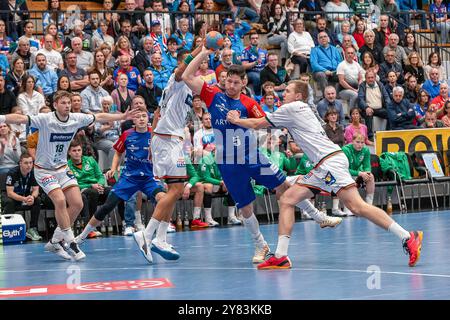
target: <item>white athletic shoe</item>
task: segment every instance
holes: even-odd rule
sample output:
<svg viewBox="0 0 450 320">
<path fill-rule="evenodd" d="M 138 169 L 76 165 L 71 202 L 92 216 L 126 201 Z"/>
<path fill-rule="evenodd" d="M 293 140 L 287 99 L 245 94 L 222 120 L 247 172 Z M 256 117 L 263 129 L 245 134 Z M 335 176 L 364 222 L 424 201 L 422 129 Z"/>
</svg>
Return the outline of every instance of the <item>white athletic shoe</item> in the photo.
<svg viewBox="0 0 450 320">
<path fill-rule="evenodd" d="M 168 260 L 176 260 L 180 258 L 180 256 L 178 252 L 174 250 L 173 246 L 169 244 L 166 242 L 161 242 L 156 238 L 152 239 L 152 244 L 151 251 L 157 253 L 165 259 Z"/>
<path fill-rule="evenodd" d="M 265 261 L 267 254 L 271 253 L 270 252 L 270 249 L 267 243 L 265 242 L 263 246 L 256 245 L 255 250 L 254 257 L 253 255 L 252 261 L 254 264 L 259 263 L 257 264 L 262 263 Z"/>
<path fill-rule="evenodd" d="M 339 209 L 332 209 L 332 215 L 340 217 L 344 217 L 348 215 L 347 214 L 341 210 Z"/>
<path fill-rule="evenodd" d="M 126 227 L 124 232 L 124 236 L 132 236 L 134 232 L 135 231 L 133 227 L 127 226 L 129 227 Z"/>
<path fill-rule="evenodd" d="M 139 231 L 132 234 L 136 243 L 138 246 L 140 251 L 144 257 L 150 264 L 153 263 L 153 259 L 151 253 L 151 247 L 150 249 L 151 244 L 147 242 L 147 240 L 143 231 Z"/>
<path fill-rule="evenodd" d="M 171 223 L 170 222 L 167 230 L 167 233 L 175 233 L 176 231 L 176 227 Z"/>
<path fill-rule="evenodd" d="M 220 224 L 213 219 L 210 220 L 206 220 L 206 224 L 207 222 L 210 227 L 215 227 L 219 225 Z"/>
<path fill-rule="evenodd" d="M 326 216 L 322 222 L 318 222 L 321 228 L 329 227 L 333 228 L 342 222 L 342 218 L 338 217 L 336 217 Z"/>
<path fill-rule="evenodd" d="M 68 252 L 67 253 L 65 247 L 67 247 L 67 244 L 63 241 L 58 242 L 56 243 L 52 243 L 50 240 L 44 247 L 46 251 L 48 251 L 54 253 L 60 257 L 66 260 L 72 260 L 72 259 Z"/>
<path fill-rule="evenodd" d="M 68 252 L 73 258 L 73 260 L 78 261 L 82 260 L 82 259 L 86 258 L 86 256 L 83 251 L 82 252 L 78 245 L 75 241 L 74 241 L 69 244 Z"/>
<path fill-rule="evenodd" d="M 243 223 L 235 216 L 231 216 L 233 217 L 229 217 L 228 220 L 227 224 L 230 225 L 240 225 Z"/>
<path fill-rule="evenodd" d="M 135 224 L 135 227 L 136 231 L 141 231 L 145 230 L 145 226 L 140 222 L 139 222 Z"/>
</svg>

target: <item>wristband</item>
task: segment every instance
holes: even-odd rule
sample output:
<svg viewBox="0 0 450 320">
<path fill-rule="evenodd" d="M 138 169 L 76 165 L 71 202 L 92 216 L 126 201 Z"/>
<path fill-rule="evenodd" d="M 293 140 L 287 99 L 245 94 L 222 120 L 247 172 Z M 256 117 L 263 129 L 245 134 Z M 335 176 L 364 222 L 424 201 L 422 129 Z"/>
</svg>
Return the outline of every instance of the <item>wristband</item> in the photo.
<svg viewBox="0 0 450 320">
<path fill-rule="evenodd" d="M 188 183 L 187 182 L 186 187 L 188 187 L 190 190 L 192 188 L 192 184 Z"/>
<path fill-rule="evenodd" d="M 190 54 L 185 58 L 184 63 L 187 65 L 195 58 Z"/>
<path fill-rule="evenodd" d="M 0 115 L 0 123 L 5 123 L 6 121 L 6 115 Z"/>
</svg>

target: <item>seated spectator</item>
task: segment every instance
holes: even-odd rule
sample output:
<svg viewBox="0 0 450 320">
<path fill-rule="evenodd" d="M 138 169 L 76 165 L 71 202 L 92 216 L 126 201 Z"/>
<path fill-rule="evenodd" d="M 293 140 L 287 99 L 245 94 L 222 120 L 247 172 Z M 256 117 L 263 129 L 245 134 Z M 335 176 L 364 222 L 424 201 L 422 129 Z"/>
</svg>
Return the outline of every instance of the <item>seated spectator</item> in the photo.
<svg viewBox="0 0 450 320">
<path fill-rule="evenodd" d="M 225 92 L 225 84 L 227 77 L 227 72 L 226 70 L 222 70 L 219 74 L 218 81 L 214 86 L 218 88 L 223 92 Z"/>
<path fill-rule="evenodd" d="M 114 46 L 115 42 L 113 37 L 107 33 L 108 29 L 108 22 L 105 20 L 100 20 L 99 23 L 99 28 L 95 30 L 93 34 L 92 39 L 93 50 L 97 50 L 103 43 L 107 43 L 110 47 Z"/>
<path fill-rule="evenodd" d="M 420 52 L 414 36 L 414 33 L 410 32 L 409 32 L 405 34 L 402 45 L 404 49 L 407 56 L 409 56 L 410 53 L 415 52 Z"/>
<path fill-rule="evenodd" d="M 124 36 L 120 36 L 117 41 L 117 46 L 116 44 L 115 49 L 112 55 L 116 58 L 116 61 L 120 61 L 119 60 L 122 55 L 127 56 L 131 59 L 133 59 L 135 55 L 135 52 L 132 47 L 131 44 L 130 40 L 126 37 Z"/>
<path fill-rule="evenodd" d="M 82 69 L 86 71 L 92 67 L 93 66 L 94 58 L 92 53 L 88 51 L 83 50 L 82 47 L 82 39 L 78 37 L 74 37 L 71 41 L 73 53 L 77 56 L 77 67 Z"/>
<path fill-rule="evenodd" d="M 67 91 L 71 93 L 72 93 L 71 83 L 69 78 L 67 76 L 63 75 L 62 75 L 58 78 L 57 91 L 62 90 Z"/>
<path fill-rule="evenodd" d="M 195 76 L 199 77 L 203 80 L 209 85 L 213 85 L 217 83 L 217 81 L 216 76 L 214 71 L 208 68 L 208 59 L 204 59 L 206 60 L 203 60 L 198 70 L 195 74 Z"/>
<path fill-rule="evenodd" d="M 339 64 L 343 60 L 337 48 L 329 44 L 329 37 L 324 31 L 318 34 L 320 45 L 315 47 L 311 50 L 311 66 L 314 80 L 316 81 L 319 88 L 321 95 L 326 87 L 330 83 L 336 83 L 339 81 L 336 74 L 336 70 Z"/>
<path fill-rule="evenodd" d="M 397 86 L 398 85 L 397 80 L 397 76 L 395 71 L 389 71 L 387 75 L 387 79 L 388 79 L 387 83 L 385 84 L 385 88 L 390 98 L 391 100 L 392 98 L 393 92 L 393 88 Z"/>
<path fill-rule="evenodd" d="M 343 127 L 339 123 L 341 120 L 339 116 L 338 112 L 335 108 L 331 107 L 327 109 L 327 110 L 324 116 L 324 119 L 326 123 L 324 127 L 325 132 L 330 140 L 341 147 L 345 144 L 345 140 Z"/>
<path fill-rule="evenodd" d="M 393 91 L 393 98 L 388 106 L 388 116 L 390 124 L 390 129 L 393 130 L 413 129 L 418 128 L 414 125 L 415 113 L 413 107 L 408 100 L 404 98 L 404 91 L 402 87 L 396 86 Z"/>
<path fill-rule="evenodd" d="M 329 39 L 329 43 L 334 46 L 336 46 L 339 44 L 336 37 L 336 33 L 327 29 L 327 20 L 323 17 L 318 17 L 316 26 L 312 31 L 310 34 L 315 44 L 315 46 L 319 46 L 320 42 L 320 40 L 318 36 L 320 32 L 326 32 L 326 35 L 327 33 Z"/>
<path fill-rule="evenodd" d="M 34 66 L 29 72 L 30 75 L 34 76 L 37 81 L 35 86 L 42 88 L 42 92 L 46 98 L 56 92 L 58 79 L 56 72 L 47 66 L 47 60 L 45 55 L 39 52 L 36 56 L 36 60 Z"/>
<path fill-rule="evenodd" d="M 175 69 L 177 66 L 177 43 L 175 39 L 170 37 L 167 41 L 167 48 L 168 49 L 163 52 L 163 58 L 162 65 L 172 73 Z"/>
<path fill-rule="evenodd" d="M 140 11 L 142 10 L 137 10 L 137 4 L 135 0 L 126 0 L 125 3 L 125 12 L 120 13 L 120 21 L 129 20 L 132 26 L 132 30 L 131 28 L 132 33 L 138 37 L 145 33 L 146 29 L 145 25 L 145 21 L 144 14 Z"/>
<path fill-rule="evenodd" d="M 345 60 L 340 63 L 337 68 L 337 74 L 339 81 L 339 97 L 342 99 L 347 100 L 350 108 L 356 106 L 356 101 L 358 97 L 358 90 L 359 86 L 362 81 L 362 75 L 364 71 L 358 62 L 354 62 L 355 50 L 353 47 L 348 47 L 345 52 Z"/>
<path fill-rule="evenodd" d="M 85 89 L 89 85 L 89 81 L 87 73 L 85 70 L 77 66 L 78 61 L 78 57 L 74 51 L 67 53 L 65 57 L 66 61 L 66 68 L 61 71 L 61 76 L 66 76 L 70 82 L 70 86 L 73 91 L 81 91 Z"/>
<path fill-rule="evenodd" d="M 99 47 L 94 54 L 94 63 L 92 67 L 88 71 L 88 73 L 92 71 L 97 71 L 100 75 L 100 86 L 108 92 L 112 92 L 114 90 L 114 86 L 113 73 L 112 69 L 107 66 L 105 55 Z"/>
<path fill-rule="evenodd" d="M 449 91 L 448 84 L 444 82 L 440 84 L 440 88 L 439 95 L 433 99 L 432 100 L 428 109 L 436 113 L 437 118 L 440 119 L 443 117 L 444 113 L 444 107 L 445 103 L 449 100 Z"/>
<path fill-rule="evenodd" d="M 364 70 L 363 79 L 365 79 L 365 73 L 369 71 L 373 71 L 376 75 L 376 79 L 379 81 L 380 80 L 378 75 L 379 67 L 379 66 L 374 59 L 372 54 L 368 51 L 366 51 L 361 57 L 361 66 Z"/>
<path fill-rule="evenodd" d="M 30 15 L 28 9 L 26 1 L 14 0 L 7 1 L 2 1 L 0 4 L 0 13 L 1 11 L 0 19 L 8 22 L 7 29 L 11 38 L 15 41 L 23 34 L 23 28 L 25 23 L 29 18 Z"/>
<path fill-rule="evenodd" d="M 339 124 L 344 124 L 345 119 L 345 115 L 343 106 L 341 101 L 336 98 L 336 89 L 332 86 L 327 86 L 324 91 L 324 97 L 317 105 L 317 110 L 321 118 L 326 121 L 326 116 L 327 112 L 331 107 L 338 113 L 339 117 Z"/>
<path fill-rule="evenodd" d="M 431 110 L 428 110 L 425 115 L 424 120 L 424 121 L 422 124 L 422 128 L 441 128 L 446 127 L 442 121 L 437 119 L 437 117 L 436 113 Z"/>
<path fill-rule="evenodd" d="M 136 91 L 140 83 L 142 82 L 141 77 L 139 70 L 135 67 L 130 66 L 131 61 L 130 57 L 126 55 L 119 56 L 119 67 L 114 70 L 113 74 L 113 78 L 116 84 L 118 83 L 118 75 L 122 74 L 126 75 L 128 79 L 127 84 L 128 88 L 134 92 Z M 151 57 L 153 57 L 157 54 L 155 54 Z"/>
<path fill-rule="evenodd" d="M 20 88 L 22 84 L 22 81 L 27 74 L 24 63 L 23 59 L 19 57 L 12 61 L 12 68 L 8 73 L 5 78 L 6 83 L 6 87 L 8 90 L 13 92 L 16 97 L 19 93 Z"/>
<path fill-rule="evenodd" d="M 447 5 L 441 0 L 435 0 L 435 3 L 430 4 L 429 10 L 431 18 L 431 28 L 436 28 L 440 33 L 441 43 L 447 43 L 448 36 L 450 29 L 450 21 L 448 17 L 447 10 Z"/>
<path fill-rule="evenodd" d="M 199 6 L 202 4 L 198 1 L 196 5 L 194 5 L 194 1 L 190 1 L 182 0 L 179 3 L 178 10 L 174 10 L 182 13 L 176 13 L 175 19 L 176 20 L 178 29 L 182 28 L 181 27 L 181 23 L 183 19 L 187 19 L 188 23 L 188 27 L 191 32 L 192 30 L 193 32 L 195 23 L 195 16 L 189 13 L 195 11 L 195 6 Z"/>
<path fill-rule="evenodd" d="M 16 98 L 13 92 L 9 90 L 7 90 L 6 85 L 5 77 L 1 74 L 0 75 L 0 114 L 3 115 L 11 113 L 12 108 L 16 106 L 17 106 Z"/>
<path fill-rule="evenodd" d="M 29 39 L 25 37 L 21 37 L 18 41 L 18 46 L 17 48 L 12 55 L 11 60 L 11 61 L 15 61 L 16 59 L 21 58 L 24 64 L 25 68 L 23 69 L 28 70 L 32 64 L 32 56 L 30 46 L 30 41 Z"/>
<path fill-rule="evenodd" d="M 143 74 L 144 78 L 144 85 L 141 84 L 136 93 L 136 95 L 140 95 L 144 98 L 147 109 L 151 114 L 150 118 L 153 119 L 153 114 L 158 107 L 160 99 L 162 95 L 162 89 L 158 87 L 154 84 L 154 79 L 153 72 L 149 69 L 145 70 Z"/>
<path fill-rule="evenodd" d="M 43 37 L 45 41 L 44 43 L 44 47 L 36 52 L 33 56 L 32 65 L 34 68 L 34 64 L 35 60 L 39 54 L 43 54 L 46 58 L 46 62 L 51 70 L 55 71 L 64 69 L 64 65 L 63 60 L 61 55 L 57 50 L 53 49 L 54 39 L 53 35 L 48 34 Z"/>
<path fill-rule="evenodd" d="M 401 65 L 408 63 L 407 62 L 407 56 L 404 49 L 399 44 L 399 37 L 397 34 L 393 33 L 389 35 L 388 40 L 388 45 L 385 46 L 383 50 L 383 54 L 385 54 L 385 56 L 388 51 L 394 51 L 395 53 L 395 62 Z"/>
<path fill-rule="evenodd" d="M 112 91 L 111 96 L 117 108 L 120 112 L 126 112 L 127 108 L 131 107 L 132 99 L 134 96 L 134 91 L 128 89 L 128 78 L 126 74 L 120 73 L 117 78 L 117 84 L 118 84 L 117 88 Z"/>
<path fill-rule="evenodd" d="M 427 80 L 430 79 L 429 74 L 432 68 L 437 68 L 439 72 L 439 81 L 447 81 L 447 78 L 448 79 L 446 70 L 443 66 L 442 64 L 440 55 L 436 52 L 431 52 L 428 57 L 428 64 L 424 66 L 425 79 Z"/>
<path fill-rule="evenodd" d="M 271 113 L 275 112 L 278 108 L 275 104 L 275 94 L 270 92 L 268 93 L 267 93 L 263 96 L 264 98 L 264 104 L 262 104 L 262 110 L 267 113 Z"/>
<path fill-rule="evenodd" d="M 274 0 L 263 0 L 260 7 L 259 17 L 260 15 L 259 22 L 260 24 L 267 25 L 272 14 L 272 9 L 274 2 Z"/>
<path fill-rule="evenodd" d="M 448 100 L 447 100 L 444 107 L 444 115 L 441 119 L 441 121 L 444 125 L 446 127 L 450 127 L 450 101 Z"/>
<path fill-rule="evenodd" d="M 418 97 L 417 101 L 414 106 L 414 110 L 416 115 L 414 125 L 418 126 L 423 122 L 425 114 L 428 109 L 430 101 L 430 97 L 428 93 L 423 89 L 419 89 L 418 92 Z"/>
<path fill-rule="evenodd" d="M 409 55 L 405 64 L 404 71 L 406 80 L 408 79 L 409 75 L 413 75 L 416 77 L 418 85 L 419 84 L 421 84 L 425 82 L 425 78 L 423 64 L 418 53 L 419 52 L 411 52 Z"/>
<path fill-rule="evenodd" d="M 187 18 L 183 18 L 179 20 L 179 29 L 176 30 L 172 36 L 177 42 L 177 49 L 180 50 L 184 50 L 191 51 L 193 48 L 194 35 L 190 32 L 189 31 L 189 21 Z"/>
<path fill-rule="evenodd" d="M 57 51 L 58 53 L 62 53 L 64 48 L 63 40 L 63 34 L 58 33 L 57 26 L 53 23 L 51 23 L 45 28 L 44 37 L 42 37 L 40 41 L 40 45 L 41 49 L 46 46 L 45 45 L 45 36 L 47 35 L 51 35 L 53 40 L 52 46 L 51 46 L 53 50 Z"/>
<path fill-rule="evenodd" d="M 101 103 L 101 99 L 104 97 L 108 97 L 109 93 L 100 86 L 100 74 L 96 71 L 91 71 L 88 75 L 89 80 L 89 84 L 80 94 L 83 102 L 82 107 L 82 111 L 86 113 L 94 113 L 102 112 L 103 109 Z"/>
<path fill-rule="evenodd" d="M 17 104 L 21 109 L 24 115 L 31 116 L 37 115 L 40 109 L 45 106 L 45 101 L 44 97 L 41 93 L 36 90 L 36 82 L 33 76 L 28 75 L 24 77 L 17 100 Z"/>
<path fill-rule="evenodd" d="M 359 48 L 363 47 L 365 45 L 365 41 L 364 36 L 366 29 L 366 25 L 364 21 L 365 20 L 359 20 L 356 22 L 356 26 L 354 31 L 352 35 L 356 42 L 356 44 L 358 47 Z M 364 4 L 365 3 L 368 3 L 368 0 L 362 0 Z"/>
<path fill-rule="evenodd" d="M 36 38 L 34 34 L 35 30 L 34 23 L 31 21 L 26 21 L 24 25 L 24 34 L 19 38 L 19 42 L 22 39 L 28 39 L 29 41 L 30 48 L 30 52 L 33 53 L 37 51 L 41 48 L 40 41 Z"/>
<path fill-rule="evenodd" d="M 289 36 L 287 42 L 287 49 L 291 56 L 291 61 L 294 63 L 299 65 L 300 69 L 300 73 L 305 73 L 308 68 L 310 56 L 315 45 L 313 40 L 311 36 L 308 32 L 304 30 L 304 23 L 302 19 L 297 19 L 294 24 L 294 30 Z M 322 46 L 325 47 L 328 45 L 323 42 Z"/>
<path fill-rule="evenodd" d="M 407 79 L 407 80 L 404 86 L 405 94 L 405 98 L 409 100 L 409 102 L 413 104 L 417 101 L 418 97 L 418 91 L 421 87 L 417 84 L 417 80 L 414 75 L 410 75 Z"/>
<path fill-rule="evenodd" d="M 350 17 L 349 12 L 351 11 L 346 3 L 339 0 L 332 0 L 327 3 L 324 8 L 325 13 L 327 13 L 327 18 L 332 24 L 332 29 L 335 33 L 339 32 L 341 25 L 344 21 L 350 21 Z"/>
<path fill-rule="evenodd" d="M 121 37 L 125 37 L 129 42 L 131 51 L 134 55 L 134 52 L 138 51 L 140 47 L 140 38 L 137 37 L 132 31 L 131 23 L 130 20 L 126 19 L 120 22 L 120 32 L 116 38 L 116 43 L 119 44 L 119 40 Z M 127 53 L 131 55 L 131 52 Z"/>
<path fill-rule="evenodd" d="M 359 133 L 365 137 L 365 144 L 368 145 L 373 145 L 373 142 L 368 139 L 368 130 L 366 125 L 362 123 L 361 122 L 361 114 L 359 108 L 356 107 L 351 109 L 349 113 L 350 115 L 350 121 L 349 125 L 345 128 L 344 136 L 345 138 L 346 144 L 351 143 L 352 143 L 355 133 Z"/>
<path fill-rule="evenodd" d="M 7 35 L 6 27 L 6 23 L 4 20 L 0 20 L 0 54 L 2 54 L 6 56 L 9 55 L 10 47 L 12 42 L 13 43 L 14 42 L 12 38 Z"/>
<path fill-rule="evenodd" d="M 277 107 L 281 106 L 280 100 L 279 96 L 275 90 L 275 86 L 273 82 L 269 81 L 266 82 L 262 84 L 262 94 L 264 95 L 268 93 L 272 93 L 274 96 L 275 100 L 274 102 Z M 262 97 L 260 101 L 260 105 L 264 103 L 264 97 Z"/>
<path fill-rule="evenodd" d="M 106 43 L 103 43 L 100 47 L 100 49 L 103 53 L 105 57 L 105 61 L 106 67 L 112 70 L 115 68 L 115 63 L 116 65 L 115 59 L 112 54 L 112 50 L 110 46 Z M 95 62 L 94 63 L 95 65 Z"/>
<path fill-rule="evenodd" d="M 431 68 L 430 72 L 429 73 L 429 79 L 425 81 L 422 85 L 422 88 L 428 92 L 430 96 L 431 99 L 433 99 L 439 95 L 440 89 L 440 85 L 444 82 L 439 80 L 439 69 L 435 68 Z"/>
<path fill-rule="evenodd" d="M 137 67 L 139 71 L 142 75 L 144 72 L 144 70 L 148 69 L 151 65 L 151 57 L 154 52 L 153 44 L 153 40 L 152 38 L 147 36 L 143 40 L 143 49 L 138 52 L 135 56 L 132 61 L 132 66 Z"/>
<path fill-rule="evenodd" d="M 286 87 L 286 84 L 291 80 L 286 70 L 283 66 L 278 65 L 279 62 L 277 53 L 268 53 L 268 63 L 263 69 L 260 74 L 260 80 L 262 84 L 266 83 L 268 80 L 274 84 L 274 90 L 278 93 L 282 93 Z"/>
<path fill-rule="evenodd" d="M 243 39 L 242 39 L 244 35 L 248 33 L 251 29 L 251 27 L 248 23 L 237 18 L 235 20 L 228 18 L 223 21 L 225 30 L 224 33 L 230 39 L 232 44 L 231 48 L 236 54 L 241 55 L 244 49 Z"/>
<path fill-rule="evenodd" d="M 224 48 L 220 57 L 220 63 L 215 69 L 216 77 L 216 79 L 219 78 L 219 74 L 223 71 L 228 71 L 228 68 L 232 66 L 234 64 L 233 59 L 233 53 L 232 49 L 230 49 Z"/>
<path fill-rule="evenodd" d="M 259 36 L 256 32 L 254 33 L 250 33 L 249 37 L 250 39 L 250 45 L 243 50 L 241 59 L 242 65 L 246 71 L 249 82 L 253 87 L 254 92 L 257 96 L 261 96 L 261 89 L 260 74 L 267 62 L 267 50 L 263 49 L 259 46 Z"/>
<path fill-rule="evenodd" d="M 151 64 L 150 69 L 153 73 L 154 77 L 154 84 L 158 87 L 163 90 L 166 86 L 170 77 L 171 73 L 171 71 L 166 68 L 162 65 L 162 57 L 160 53 L 156 52 L 152 55 L 152 66 Z"/>
<path fill-rule="evenodd" d="M 42 25 L 44 30 L 49 24 L 55 24 L 57 27 L 57 32 L 64 36 L 66 29 L 66 19 L 65 14 L 63 9 L 62 11 L 61 5 L 59 0 L 48 0 L 48 6 L 47 11 L 44 12 L 42 16 Z"/>
<path fill-rule="evenodd" d="M 246 73 L 243 80 L 243 84 L 242 93 L 253 99 L 256 99 L 254 95 L 254 93 L 250 87 L 248 87 L 248 77 Z"/>
<path fill-rule="evenodd" d="M 19 140 L 15 133 L 11 130 L 11 126 L 9 124 L 1 123 L 0 126 L 0 174 L 8 173 L 10 169 L 16 167 L 20 159 L 21 153 L 20 141 Z"/>
<path fill-rule="evenodd" d="M 384 62 L 383 47 L 375 41 L 375 34 L 373 30 L 366 30 L 364 33 L 364 38 L 365 44 L 358 50 L 362 58 L 366 52 L 367 52 L 371 53 L 374 59 L 377 64 L 382 64 L 380 63 Z"/>
<path fill-rule="evenodd" d="M 286 14 L 282 7 L 280 3 L 274 5 L 274 15 L 270 17 L 267 26 L 267 30 L 269 31 L 267 35 L 267 43 L 270 45 L 280 46 L 280 57 L 283 65 L 287 58 L 287 52 L 288 54 L 287 45 L 287 23 Z M 294 33 L 295 31 L 295 23 L 294 25 Z M 312 38 L 310 37 L 310 38 L 312 42 Z"/>
<path fill-rule="evenodd" d="M 164 8 L 163 0 L 145 0 L 145 5 L 146 11 L 151 11 L 151 15 L 149 12 L 145 14 L 145 22 L 149 33 L 155 32 L 152 27 L 151 32 L 149 28 L 154 26 L 156 22 L 159 22 L 160 29 L 159 32 L 163 32 L 169 36 L 172 34 L 171 27 L 171 21 L 169 13 L 161 13 L 165 11 Z"/>
<path fill-rule="evenodd" d="M 344 38 L 344 36 L 349 36 L 350 40 L 351 40 L 351 44 L 355 50 L 356 51 L 358 51 L 359 47 L 355 39 L 351 33 L 350 34 L 350 30 L 351 26 L 349 21 L 343 21 L 340 28 L 339 32 L 337 34 L 337 39 L 341 47 L 342 47 Z"/>
<path fill-rule="evenodd" d="M 378 28 L 374 30 L 375 34 L 375 43 L 382 48 L 383 48 L 388 45 L 389 41 L 389 35 L 394 32 L 393 31 L 389 25 L 389 17 L 387 14 L 384 14 L 380 15 L 379 20 L 380 24 Z"/>
<path fill-rule="evenodd" d="M 18 161 L 18 165 L 10 169 L 7 174 L 6 181 L 6 193 L 1 195 L 3 214 L 14 214 L 16 210 L 29 210 L 31 214 L 31 220 L 26 232 L 26 237 L 33 241 L 39 241 L 43 239 L 38 232 L 38 222 L 40 213 L 40 209 L 41 202 L 39 196 L 39 186 L 35 180 L 33 166 L 33 159 L 29 153 L 22 153 Z"/>
<path fill-rule="evenodd" d="M 388 80 L 387 76 L 390 71 L 394 71 L 395 72 L 397 76 L 397 80 L 399 84 L 403 84 L 405 82 L 403 74 L 403 69 L 401 65 L 395 61 L 395 51 L 391 50 L 388 50 L 385 54 L 385 60 L 384 62 L 380 64 L 380 68 L 379 72 L 380 80 L 383 84 L 387 84 Z"/>
<path fill-rule="evenodd" d="M 81 39 L 81 49 L 85 51 L 92 52 L 94 48 L 93 40 L 91 35 L 83 31 L 84 27 L 84 22 L 80 20 L 76 20 L 73 26 L 73 30 L 70 34 L 66 36 L 64 44 L 65 47 L 71 47 L 69 48 L 74 49 L 72 46 L 72 40 L 77 37 Z"/>
<path fill-rule="evenodd" d="M 187 126 L 192 136 L 194 136 L 194 149 L 195 147 L 195 133 L 196 133 L 200 130 L 202 130 L 202 122 L 203 114 L 207 113 L 206 106 L 205 108 L 204 104 L 199 95 L 194 95 L 193 98 L 192 105 L 192 109 L 188 112 L 187 119 Z"/>
</svg>

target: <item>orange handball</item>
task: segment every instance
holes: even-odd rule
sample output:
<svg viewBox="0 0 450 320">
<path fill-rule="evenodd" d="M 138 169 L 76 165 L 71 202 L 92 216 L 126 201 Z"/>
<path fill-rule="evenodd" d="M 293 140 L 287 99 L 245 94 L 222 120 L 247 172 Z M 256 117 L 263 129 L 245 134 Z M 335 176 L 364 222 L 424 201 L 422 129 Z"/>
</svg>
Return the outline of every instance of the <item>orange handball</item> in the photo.
<svg viewBox="0 0 450 320">
<path fill-rule="evenodd" d="M 216 31 L 210 31 L 206 36 L 206 38 L 205 45 L 207 49 L 215 50 L 214 51 L 219 49 L 222 48 L 224 41 L 222 34 Z"/>
</svg>

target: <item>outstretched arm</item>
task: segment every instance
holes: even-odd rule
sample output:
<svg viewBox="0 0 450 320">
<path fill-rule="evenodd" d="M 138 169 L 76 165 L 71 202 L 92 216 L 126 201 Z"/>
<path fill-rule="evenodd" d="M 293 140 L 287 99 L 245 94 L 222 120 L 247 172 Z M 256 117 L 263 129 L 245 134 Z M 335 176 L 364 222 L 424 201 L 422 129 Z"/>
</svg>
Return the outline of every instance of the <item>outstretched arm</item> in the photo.
<svg viewBox="0 0 450 320">
<path fill-rule="evenodd" d="M 104 122 L 108 122 L 126 120 L 131 120 L 135 118 L 140 111 L 139 109 L 134 109 L 132 110 L 131 111 L 129 107 L 125 112 L 126 113 L 99 113 L 95 114 L 95 117 L 96 121 L 103 123 Z"/>
<path fill-rule="evenodd" d="M 227 116 L 227 120 L 231 123 L 245 128 L 256 129 L 260 129 L 270 127 L 271 125 L 266 119 L 265 117 L 257 118 L 240 119 L 240 112 L 236 110 L 233 110 L 228 112 Z"/>
<path fill-rule="evenodd" d="M 179 82 L 182 80 L 182 76 L 188 65 L 184 60 L 182 64 L 177 67 L 175 74 L 175 81 Z M 194 49 L 190 55 L 194 58 L 201 52 L 202 48 L 202 46 L 198 46 L 198 47 Z M 195 71 L 194 72 L 195 74 Z"/>
<path fill-rule="evenodd" d="M 182 79 L 191 90 L 196 94 L 200 94 L 203 86 L 204 82 L 200 77 L 196 77 L 195 74 L 201 64 L 202 61 L 208 58 L 208 55 L 212 52 L 203 46 L 202 47 L 201 52 L 191 61 L 182 75 Z"/>
<path fill-rule="evenodd" d="M 27 124 L 29 119 L 28 116 L 24 115 L 16 114 L 8 114 L 6 115 L 0 115 L 0 123 L 13 124 Z"/>
</svg>

